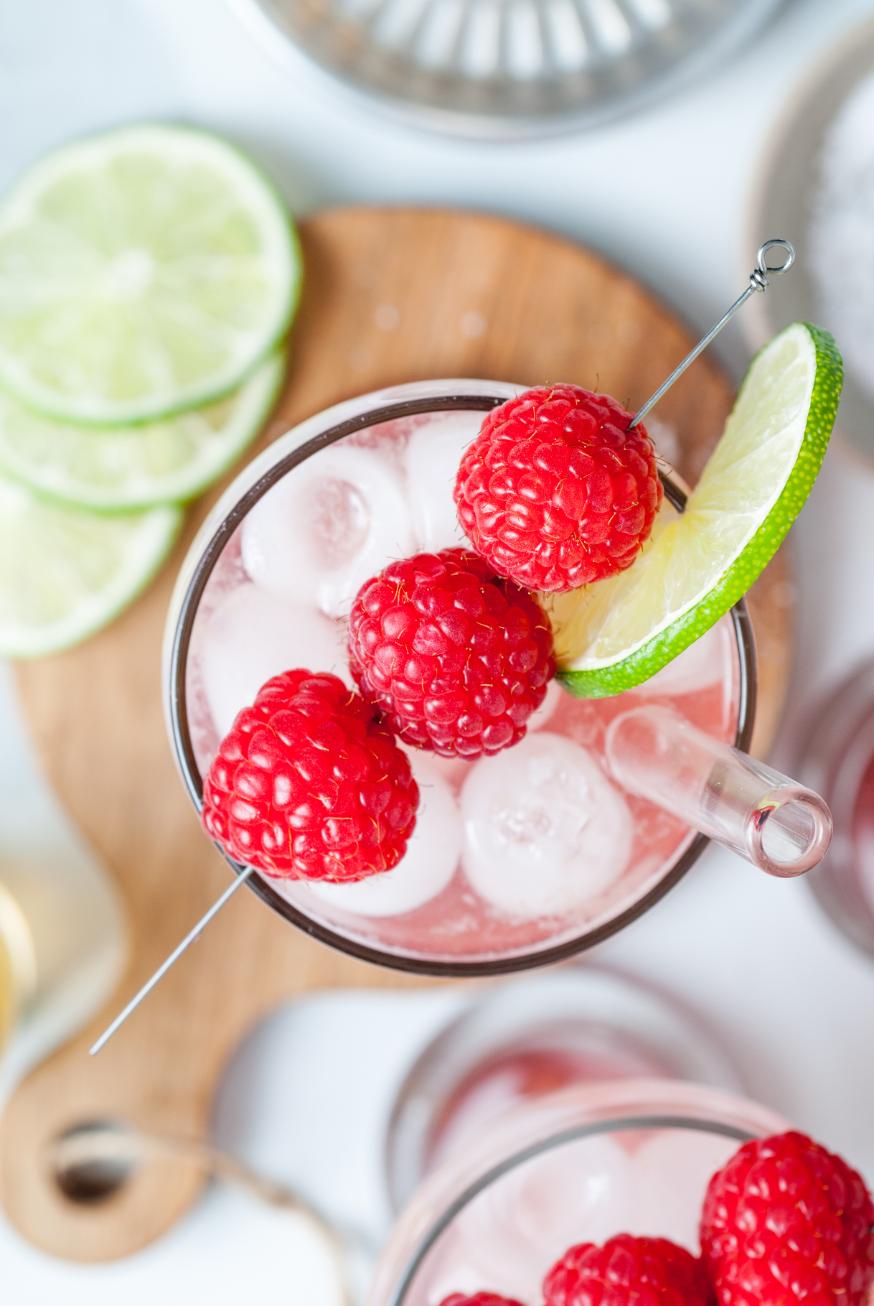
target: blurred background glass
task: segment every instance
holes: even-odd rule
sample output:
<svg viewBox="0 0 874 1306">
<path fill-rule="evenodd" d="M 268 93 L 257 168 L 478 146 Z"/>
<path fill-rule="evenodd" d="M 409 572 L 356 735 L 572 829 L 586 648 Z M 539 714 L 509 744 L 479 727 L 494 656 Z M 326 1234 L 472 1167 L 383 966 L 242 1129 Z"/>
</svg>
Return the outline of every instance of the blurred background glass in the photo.
<svg viewBox="0 0 874 1306">
<path fill-rule="evenodd" d="M 769 18 L 783 0 L 327 0 L 236 0 L 240 14 L 269 48 L 293 70 L 295 54 L 335 77 L 338 87 L 358 92 L 376 107 L 389 108 L 416 126 L 482 139 L 508 139 L 587 128 L 643 105 L 737 51 Z"/>
</svg>

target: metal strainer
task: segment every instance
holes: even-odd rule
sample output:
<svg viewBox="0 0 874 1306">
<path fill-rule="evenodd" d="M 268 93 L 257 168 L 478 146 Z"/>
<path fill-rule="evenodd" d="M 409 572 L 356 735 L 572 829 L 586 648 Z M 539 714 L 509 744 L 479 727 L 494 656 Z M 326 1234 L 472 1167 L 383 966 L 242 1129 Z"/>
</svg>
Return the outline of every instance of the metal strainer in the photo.
<svg viewBox="0 0 874 1306">
<path fill-rule="evenodd" d="M 235 0 L 236 5 L 276 47 L 292 46 L 349 87 L 395 108 L 422 126 L 469 136 L 514 137 L 582 127 L 630 108 L 735 47 L 768 18 L 781 0 Z"/>
</svg>

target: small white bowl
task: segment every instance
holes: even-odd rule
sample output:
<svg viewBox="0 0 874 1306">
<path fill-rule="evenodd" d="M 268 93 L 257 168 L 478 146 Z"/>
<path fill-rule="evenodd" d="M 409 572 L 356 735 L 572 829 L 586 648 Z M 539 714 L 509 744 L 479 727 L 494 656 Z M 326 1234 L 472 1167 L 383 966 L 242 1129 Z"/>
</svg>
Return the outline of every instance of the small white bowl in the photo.
<svg viewBox="0 0 874 1306">
<path fill-rule="evenodd" d="M 863 78 L 874 73 L 874 20 L 855 29 L 809 68 L 795 89 L 766 142 L 749 206 L 748 237 L 744 247 L 756 248 L 765 235 L 785 237 L 795 244 L 799 258 L 793 271 L 768 292 L 755 297 L 740 318 L 754 345 L 759 345 L 788 323 L 798 320 L 811 321 L 828 328 L 813 280 L 809 255 L 810 199 L 817 182 L 819 161 L 826 133 L 849 95 Z M 874 460 L 874 400 L 848 369 L 838 420 L 839 431 L 861 453 Z M 835 250 L 835 259 L 853 257 L 853 250 Z"/>
</svg>

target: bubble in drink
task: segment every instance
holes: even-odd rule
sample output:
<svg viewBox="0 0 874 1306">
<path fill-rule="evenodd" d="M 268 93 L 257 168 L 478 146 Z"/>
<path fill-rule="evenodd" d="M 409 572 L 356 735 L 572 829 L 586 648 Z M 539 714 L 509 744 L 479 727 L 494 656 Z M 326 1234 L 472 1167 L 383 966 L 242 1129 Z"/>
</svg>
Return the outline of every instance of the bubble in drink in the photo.
<svg viewBox="0 0 874 1306">
<path fill-rule="evenodd" d="M 241 534 L 242 561 L 249 577 L 265 590 L 302 604 L 315 604 L 326 616 L 346 616 L 360 586 L 390 561 L 414 553 L 414 541 L 408 502 L 400 475 L 388 461 L 372 450 L 333 444 L 296 466 L 255 505 L 244 521 Z"/>
<path fill-rule="evenodd" d="M 420 788 L 420 801 L 415 828 L 402 861 L 392 870 L 363 881 L 346 885 L 312 884 L 311 891 L 315 896 L 339 910 L 367 917 L 390 917 L 414 910 L 433 899 L 445 889 L 454 875 L 461 851 L 462 833 L 460 812 L 451 788 L 427 758 L 411 753 L 410 757 L 413 773 Z"/>
<path fill-rule="evenodd" d="M 456 475 L 463 451 L 477 435 L 484 414 L 476 412 L 456 412 L 431 416 L 427 422 L 412 431 L 407 445 L 405 462 L 409 497 L 419 548 L 426 551 L 435 551 L 454 546 L 470 546 L 458 522 L 453 492 Z"/>
<path fill-rule="evenodd" d="M 302 667 L 317 671 L 330 671 L 350 683 L 342 627 L 311 608 L 303 608 L 279 600 L 249 582 L 225 594 L 207 620 L 202 643 L 201 668 L 203 688 L 217 734 L 220 738 L 229 730 L 238 712 L 253 701 L 258 691 L 267 680 L 285 670 Z"/>
<path fill-rule="evenodd" d="M 558 734 L 542 731 L 526 737 L 516 746 L 473 765 L 460 792 L 465 834 L 463 862 L 469 880 L 478 893 L 500 911 L 520 917 L 573 911 L 610 887 L 624 871 L 631 852 L 633 821 L 626 803 L 588 751 Z"/>
</svg>

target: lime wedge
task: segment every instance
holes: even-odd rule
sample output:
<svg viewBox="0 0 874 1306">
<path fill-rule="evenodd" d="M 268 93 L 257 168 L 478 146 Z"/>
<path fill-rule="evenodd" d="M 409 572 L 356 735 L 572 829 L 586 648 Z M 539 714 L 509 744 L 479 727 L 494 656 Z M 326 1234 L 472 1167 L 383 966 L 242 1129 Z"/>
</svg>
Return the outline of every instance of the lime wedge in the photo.
<svg viewBox="0 0 874 1306">
<path fill-rule="evenodd" d="M 166 505 L 141 513 L 111 517 L 75 509 L 40 498 L 21 485 L 0 479 L 0 656 L 26 658 L 53 652 L 78 642 L 110 621 L 145 587 L 167 555 L 182 521 L 182 509 Z"/>
<path fill-rule="evenodd" d="M 282 200 L 252 162 L 222 139 L 193 129 L 157 125 L 126 128 L 73 144 L 43 159 L 21 180 L 0 209 L 0 384 L 28 405 L 63 420 L 118 425 L 155 418 L 208 403 L 235 388 L 286 331 L 297 301 L 301 262 L 295 232 Z"/>
<path fill-rule="evenodd" d="M 541 597 L 554 625 L 560 679 L 574 695 L 593 698 L 617 694 L 647 680 L 702 635 L 749 589 L 777 550 L 803 506 L 818 474 L 834 423 L 842 381 L 842 362 L 831 335 L 807 324 L 793 324 L 777 336 L 753 359 L 721 438 L 681 516 L 665 508 L 639 559 L 625 572 L 572 593 Z"/>
<path fill-rule="evenodd" d="M 193 498 L 224 473 L 258 434 L 277 395 L 284 371 L 284 353 L 276 350 L 237 391 L 207 407 L 156 422 L 127 427 L 89 428 L 44 417 L 0 392 L 0 472 L 51 498 L 99 511 L 124 511 Z"/>
</svg>

